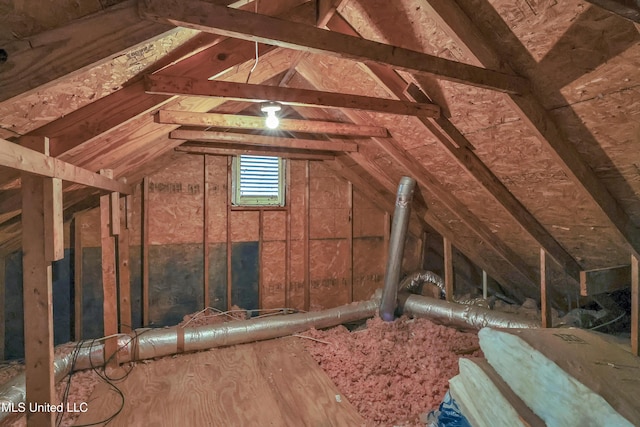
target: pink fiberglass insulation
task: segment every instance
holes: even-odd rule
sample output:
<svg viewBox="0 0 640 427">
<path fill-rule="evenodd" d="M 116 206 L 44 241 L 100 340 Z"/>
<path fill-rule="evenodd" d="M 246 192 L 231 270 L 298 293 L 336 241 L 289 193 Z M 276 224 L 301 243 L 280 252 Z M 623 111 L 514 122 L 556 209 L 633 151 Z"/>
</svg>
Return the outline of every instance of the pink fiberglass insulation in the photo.
<svg viewBox="0 0 640 427">
<path fill-rule="evenodd" d="M 183 316 L 183 321 L 176 326 L 185 327 L 190 327 L 212 325 L 220 323 L 223 323 L 235 320 L 246 320 L 246 310 L 234 305 L 230 311 L 226 311 L 224 312 L 210 307 L 200 311 Z"/>
<path fill-rule="evenodd" d="M 438 407 L 448 389 L 448 380 L 458 374 L 458 358 L 463 357 L 481 357 L 476 333 L 464 332 L 434 323 L 426 319 L 408 319 L 403 317 L 391 323 L 384 322 L 379 318 L 369 319 L 366 329 L 352 332 L 341 326 L 325 331 L 312 330 L 303 335 L 325 342 L 305 340 L 307 349 L 347 398 L 372 425 L 382 426 L 393 425 L 425 425 L 419 423 L 419 415 Z"/>
</svg>

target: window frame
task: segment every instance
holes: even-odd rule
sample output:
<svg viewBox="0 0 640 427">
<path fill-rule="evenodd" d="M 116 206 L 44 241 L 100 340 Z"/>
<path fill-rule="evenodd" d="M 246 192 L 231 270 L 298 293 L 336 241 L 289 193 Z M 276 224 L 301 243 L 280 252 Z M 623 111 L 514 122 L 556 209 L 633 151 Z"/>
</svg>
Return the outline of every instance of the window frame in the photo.
<svg viewBox="0 0 640 427">
<path fill-rule="evenodd" d="M 233 207 L 262 207 L 269 208 L 284 207 L 286 203 L 285 196 L 285 175 L 286 161 L 282 157 L 261 155 L 244 155 L 250 157 L 269 157 L 278 159 L 278 196 L 260 196 L 256 195 L 246 196 L 241 195 L 241 154 L 233 157 L 232 168 L 232 198 L 231 202 Z"/>
</svg>

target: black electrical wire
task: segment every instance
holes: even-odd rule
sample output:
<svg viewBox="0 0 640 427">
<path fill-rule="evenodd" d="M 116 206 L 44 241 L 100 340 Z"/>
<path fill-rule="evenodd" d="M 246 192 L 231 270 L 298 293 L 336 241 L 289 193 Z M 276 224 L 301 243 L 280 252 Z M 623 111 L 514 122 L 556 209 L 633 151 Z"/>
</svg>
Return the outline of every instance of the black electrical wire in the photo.
<svg viewBox="0 0 640 427">
<path fill-rule="evenodd" d="M 126 379 L 131 373 L 133 369 L 133 365 L 120 377 L 116 378 L 107 376 L 106 367 L 116 356 L 121 349 L 131 344 L 134 346 L 137 344 L 139 336 L 145 332 L 139 333 L 134 330 L 134 337 L 120 347 L 106 360 L 102 366 L 95 366 L 91 357 L 93 347 L 97 340 L 96 339 L 90 340 L 89 351 L 89 360 L 91 368 L 96 374 L 100 378 L 112 388 L 120 397 L 120 404 L 118 409 L 115 413 L 100 421 L 94 423 L 79 425 L 75 427 L 87 427 L 101 425 L 106 426 L 121 413 L 124 407 L 126 398 L 123 393 L 115 384 L 115 383 Z M 78 356 L 83 344 L 88 341 L 81 341 L 75 345 L 72 361 L 63 398 L 64 408 L 67 405 L 72 376 L 74 373 Z M 63 412 L 57 418 L 57 426 L 61 425 Z M 135 350 L 132 348 L 132 354 L 135 354 Z"/>
<path fill-rule="evenodd" d="M 67 381 L 63 395 L 62 401 L 64 409 L 68 402 L 69 393 L 71 384 L 71 379 L 75 369 L 75 366 L 80 349 L 82 345 L 82 340 L 75 345 L 75 346 L 72 352 L 72 360 L 68 376 Z M 56 417 L 56 426 L 60 426 L 65 412 L 59 412 Z"/>
</svg>

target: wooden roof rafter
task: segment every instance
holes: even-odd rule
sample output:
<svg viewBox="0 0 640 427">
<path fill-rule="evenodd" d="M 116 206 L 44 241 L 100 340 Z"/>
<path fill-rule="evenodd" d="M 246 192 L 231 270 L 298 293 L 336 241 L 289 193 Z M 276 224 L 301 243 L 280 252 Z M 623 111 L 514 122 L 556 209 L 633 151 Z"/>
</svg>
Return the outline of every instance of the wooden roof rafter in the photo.
<svg viewBox="0 0 640 427">
<path fill-rule="evenodd" d="M 531 130 L 546 146 L 551 154 L 574 184 L 589 197 L 604 215 L 627 246 L 630 252 L 640 258 L 640 228 L 632 222 L 628 215 L 586 162 L 576 148 L 568 139 L 554 119 L 542 105 L 533 91 L 516 96 L 507 94 L 509 104 Z M 506 72 L 511 72 L 512 68 L 509 64 L 513 58 L 500 58 L 497 50 L 485 37 L 473 21 L 456 3 L 445 0 L 424 0 L 424 4 L 438 20 L 443 29 L 458 42 L 460 48 L 464 49 L 466 53 L 480 64 L 501 69 Z M 511 31 L 505 24 L 503 31 Z"/>
<path fill-rule="evenodd" d="M 515 197 L 480 159 L 473 151 L 473 147 L 469 142 L 446 117 L 441 116 L 434 120 L 418 118 L 440 143 L 474 179 L 478 181 L 497 202 L 507 211 L 516 222 L 544 248 L 569 275 L 577 283 L 579 279 L 580 266 L 574 259 Z M 424 101 L 429 98 L 416 87 L 409 84 L 394 70 L 374 64 L 367 64 L 366 67 L 370 73 L 378 82 L 386 87 L 400 99 L 409 100 Z M 337 14 L 326 25 L 332 30 L 360 36 L 344 18 Z"/>
</svg>

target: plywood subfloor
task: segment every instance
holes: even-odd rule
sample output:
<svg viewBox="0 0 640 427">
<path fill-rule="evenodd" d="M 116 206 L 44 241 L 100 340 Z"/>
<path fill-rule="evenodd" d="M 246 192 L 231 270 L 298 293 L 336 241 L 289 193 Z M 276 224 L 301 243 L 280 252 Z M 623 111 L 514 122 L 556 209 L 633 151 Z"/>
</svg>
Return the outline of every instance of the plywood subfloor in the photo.
<svg viewBox="0 0 640 427">
<path fill-rule="evenodd" d="M 146 364 L 138 364 L 127 379 L 117 384 L 125 396 L 125 403 L 121 413 L 109 425 L 113 427 L 145 426 L 152 427 L 185 425 L 197 426 L 359 426 L 366 423 L 306 351 L 297 338 L 286 338 L 163 359 Z M 77 425 L 88 424 L 102 420 L 116 412 L 120 405 L 120 398 L 106 383 L 96 387 L 89 402 L 89 411 L 79 418 Z"/>
</svg>

